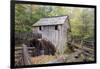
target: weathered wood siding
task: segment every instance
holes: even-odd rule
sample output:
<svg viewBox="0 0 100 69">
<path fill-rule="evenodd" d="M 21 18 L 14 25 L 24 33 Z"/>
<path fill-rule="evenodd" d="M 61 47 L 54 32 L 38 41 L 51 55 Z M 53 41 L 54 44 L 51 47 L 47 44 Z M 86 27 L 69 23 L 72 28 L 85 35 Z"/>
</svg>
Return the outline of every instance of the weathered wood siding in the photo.
<svg viewBox="0 0 100 69">
<path fill-rule="evenodd" d="M 58 25 L 57 24 L 58 28 L 56 31 L 55 26 L 56 25 L 46 26 L 41 26 L 41 30 L 40 31 L 38 26 L 37 28 L 35 27 L 36 28 L 32 28 L 39 33 L 43 34 L 42 35 L 42 38 L 48 39 L 49 40 L 54 44 L 57 49 L 57 53 L 58 52 L 61 54 L 65 53 L 64 52 L 65 47 L 64 46 L 66 45 L 67 39 L 67 30 L 68 26 L 66 25 L 69 23 L 66 23 L 68 21 L 64 21 L 66 22 L 64 24 Z M 35 29 L 36 29 L 37 30 L 35 30 Z"/>
<path fill-rule="evenodd" d="M 44 26 L 42 31 L 41 29 L 42 35 L 42 37 L 47 39 L 51 41 L 56 47 L 58 43 L 58 41 L 57 43 L 58 39 L 58 30 L 55 30 L 55 26 L 45 26 Z"/>
<path fill-rule="evenodd" d="M 34 32 L 38 32 L 39 31 L 39 27 L 33 27 L 32 31 Z"/>
</svg>

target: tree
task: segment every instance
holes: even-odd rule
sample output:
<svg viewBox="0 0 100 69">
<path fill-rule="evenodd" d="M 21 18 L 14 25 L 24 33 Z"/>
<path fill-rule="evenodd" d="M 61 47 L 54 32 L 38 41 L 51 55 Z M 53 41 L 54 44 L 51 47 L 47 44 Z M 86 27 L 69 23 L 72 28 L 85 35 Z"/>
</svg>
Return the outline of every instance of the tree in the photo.
<svg viewBox="0 0 100 69">
<path fill-rule="evenodd" d="M 40 18 L 51 16 L 55 16 L 68 15 L 69 17 L 71 28 L 71 35 L 74 39 L 83 40 L 83 41 L 89 39 L 93 39 L 94 37 L 94 30 L 93 32 L 94 26 L 94 10 L 91 8 L 83 8 L 69 7 L 53 6 L 46 6 L 40 5 L 24 4 L 16 4 L 15 11 L 15 31 L 18 32 L 28 32 L 32 30 L 32 25 L 37 22 Z"/>
</svg>

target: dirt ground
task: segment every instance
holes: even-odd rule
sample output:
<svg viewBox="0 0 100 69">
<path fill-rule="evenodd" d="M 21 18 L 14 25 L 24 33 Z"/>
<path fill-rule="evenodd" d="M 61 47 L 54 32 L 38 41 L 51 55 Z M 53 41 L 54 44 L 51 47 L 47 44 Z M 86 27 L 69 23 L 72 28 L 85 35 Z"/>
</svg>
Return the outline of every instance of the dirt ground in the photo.
<svg viewBox="0 0 100 69">
<path fill-rule="evenodd" d="M 39 56 L 30 58 L 32 59 L 32 64 L 45 64 L 50 61 L 52 61 L 56 59 L 56 56 L 48 55 L 43 55 Z"/>
</svg>

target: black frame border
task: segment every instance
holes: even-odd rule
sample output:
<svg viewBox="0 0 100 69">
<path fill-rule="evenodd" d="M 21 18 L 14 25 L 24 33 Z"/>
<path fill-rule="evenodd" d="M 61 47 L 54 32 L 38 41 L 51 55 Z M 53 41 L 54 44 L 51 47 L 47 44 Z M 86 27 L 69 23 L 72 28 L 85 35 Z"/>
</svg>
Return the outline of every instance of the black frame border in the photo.
<svg viewBox="0 0 100 69">
<path fill-rule="evenodd" d="M 11 23 L 10 28 L 10 68 L 26 68 L 37 67 L 41 67 L 56 66 L 69 65 L 73 65 L 88 64 L 92 64 L 97 62 L 97 58 L 96 60 L 97 56 L 96 54 L 97 54 L 96 50 L 97 52 L 96 47 L 96 25 L 97 19 L 96 21 L 97 17 L 96 19 L 97 15 L 96 17 L 97 14 L 97 10 L 96 5 L 86 5 L 76 4 L 72 4 L 58 3 L 43 2 L 29 1 L 11 1 L 10 4 L 11 2 L 10 7 L 11 7 L 10 10 L 10 16 L 11 14 L 10 19 Z M 94 51 L 95 49 L 94 53 L 95 57 L 94 55 L 95 60 L 94 61 L 86 62 L 77 62 L 63 63 L 49 64 L 42 64 L 30 65 L 16 66 L 15 65 L 14 59 L 15 59 L 14 55 L 15 49 L 14 50 L 15 42 L 14 36 L 15 34 L 14 35 L 15 31 L 14 29 L 15 27 L 15 4 L 29 4 L 44 5 L 58 6 L 62 6 L 75 7 L 90 8 L 94 8 L 94 16 L 95 14 L 94 19 L 94 24 L 95 22 L 94 27 L 94 37 L 95 41 L 94 42 L 95 47 Z"/>
</svg>

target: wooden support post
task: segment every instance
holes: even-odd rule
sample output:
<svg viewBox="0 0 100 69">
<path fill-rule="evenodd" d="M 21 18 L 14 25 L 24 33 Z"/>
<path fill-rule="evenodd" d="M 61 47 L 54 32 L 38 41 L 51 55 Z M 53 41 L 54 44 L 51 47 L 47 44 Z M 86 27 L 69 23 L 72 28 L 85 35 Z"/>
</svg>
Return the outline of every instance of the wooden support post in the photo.
<svg viewBox="0 0 100 69">
<path fill-rule="evenodd" d="M 31 64 L 31 59 L 29 55 L 27 46 L 25 44 L 21 45 L 23 46 L 22 55 L 23 55 L 24 65 L 31 65 L 32 63 Z"/>
</svg>

